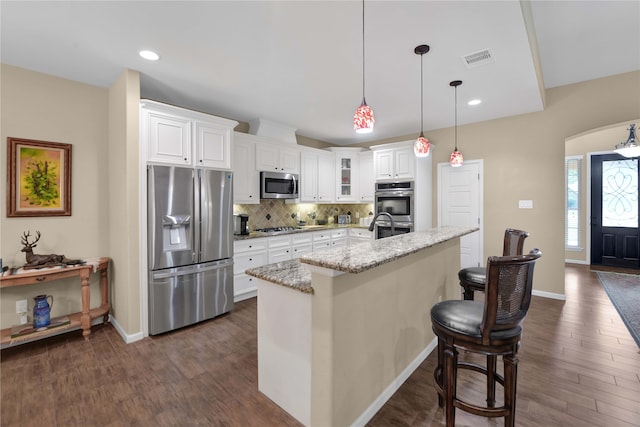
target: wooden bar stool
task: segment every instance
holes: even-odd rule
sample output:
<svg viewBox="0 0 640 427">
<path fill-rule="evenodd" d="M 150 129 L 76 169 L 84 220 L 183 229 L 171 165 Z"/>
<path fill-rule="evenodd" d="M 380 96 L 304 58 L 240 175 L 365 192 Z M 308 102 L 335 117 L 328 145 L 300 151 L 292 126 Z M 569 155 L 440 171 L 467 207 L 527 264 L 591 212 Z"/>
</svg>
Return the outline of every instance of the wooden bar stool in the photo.
<svg viewBox="0 0 640 427">
<path fill-rule="evenodd" d="M 463 289 L 463 299 L 468 300 L 474 300 L 474 292 L 479 291 L 484 292 L 486 280 L 486 271 L 485 267 L 470 267 L 461 269 L 458 273 L 460 284 Z M 507 228 L 504 235 L 503 250 L 503 256 L 511 256 L 522 255 L 523 251 L 524 240 L 529 236 L 528 232 L 520 230 Z"/>
<path fill-rule="evenodd" d="M 451 427 L 455 426 L 455 408 L 477 415 L 487 417 L 505 417 L 504 426 L 514 426 L 516 404 L 517 354 L 522 332 L 522 323 L 527 313 L 531 299 L 534 262 L 542 255 L 538 249 L 533 249 L 528 255 L 495 257 L 489 257 L 487 265 L 488 279 L 485 291 L 485 302 L 480 302 L 465 300 L 449 300 L 435 304 L 431 310 L 432 329 L 438 338 L 438 364 L 434 372 L 434 383 L 438 396 L 439 405 L 445 408 L 446 426 Z M 469 369 L 486 375 L 486 406 L 482 406 L 459 399 L 456 393 L 457 369 Z M 468 362 L 458 361 L 458 350 L 486 355 L 486 366 Z M 504 404 L 500 407 L 495 407 L 495 397 L 496 381 L 504 387 Z M 502 356 L 504 365 L 504 376 L 499 375 L 496 369 L 498 356 Z"/>
</svg>

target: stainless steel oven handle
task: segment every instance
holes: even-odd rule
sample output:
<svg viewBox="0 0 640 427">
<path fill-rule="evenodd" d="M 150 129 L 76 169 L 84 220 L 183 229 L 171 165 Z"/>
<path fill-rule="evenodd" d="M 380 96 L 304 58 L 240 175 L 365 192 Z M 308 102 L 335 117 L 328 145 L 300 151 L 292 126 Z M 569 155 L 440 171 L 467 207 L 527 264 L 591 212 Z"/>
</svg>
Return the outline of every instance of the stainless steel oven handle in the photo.
<svg viewBox="0 0 640 427">
<path fill-rule="evenodd" d="M 404 191 L 390 190 L 388 191 L 378 191 L 374 194 L 377 196 L 408 196 L 410 197 L 414 195 L 414 191 Z"/>
</svg>

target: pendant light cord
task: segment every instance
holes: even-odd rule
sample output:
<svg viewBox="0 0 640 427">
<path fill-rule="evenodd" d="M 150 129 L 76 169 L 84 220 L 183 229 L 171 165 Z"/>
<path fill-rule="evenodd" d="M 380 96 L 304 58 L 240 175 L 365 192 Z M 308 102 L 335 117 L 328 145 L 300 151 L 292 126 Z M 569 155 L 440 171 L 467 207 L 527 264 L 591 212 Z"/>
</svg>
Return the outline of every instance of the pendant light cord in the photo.
<svg viewBox="0 0 640 427">
<path fill-rule="evenodd" d="M 420 72 L 421 80 L 421 118 L 421 131 L 420 136 L 423 136 L 423 100 L 424 96 L 423 91 L 423 58 L 424 54 L 421 54 L 421 74 Z"/>
<path fill-rule="evenodd" d="M 363 104 L 365 104 L 365 48 L 365 4 L 364 0 L 362 2 L 362 84 L 363 100 Z"/>
<path fill-rule="evenodd" d="M 454 117 L 455 117 L 454 122 L 454 130 L 455 138 L 454 136 L 455 142 L 455 147 L 454 151 L 458 151 L 457 144 L 457 86 L 454 87 L 455 108 L 455 112 Z"/>
</svg>

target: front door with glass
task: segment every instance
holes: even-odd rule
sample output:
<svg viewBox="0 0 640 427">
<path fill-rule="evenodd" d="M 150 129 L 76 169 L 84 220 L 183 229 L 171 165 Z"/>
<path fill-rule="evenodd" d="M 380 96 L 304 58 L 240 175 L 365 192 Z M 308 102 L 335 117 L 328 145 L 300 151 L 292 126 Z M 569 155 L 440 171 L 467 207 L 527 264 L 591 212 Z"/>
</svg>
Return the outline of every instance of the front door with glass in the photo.
<svg viewBox="0 0 640 427">
<path fill-rule="evenodd" d="M 639 171 L 638 158 L 627 159 L 617 154 L 591 156 L 591 264 L 631 268 L 640 268 L 640 238 L 638 224 L 639 201 L 638 194 Z"/>
</svg>

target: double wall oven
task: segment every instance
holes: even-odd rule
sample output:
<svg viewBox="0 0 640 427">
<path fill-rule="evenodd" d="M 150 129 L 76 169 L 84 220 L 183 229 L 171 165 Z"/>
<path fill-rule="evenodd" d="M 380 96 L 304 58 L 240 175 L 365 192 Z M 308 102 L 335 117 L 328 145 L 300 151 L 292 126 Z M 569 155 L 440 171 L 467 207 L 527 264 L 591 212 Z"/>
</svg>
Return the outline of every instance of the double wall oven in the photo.
<svg viewBox="0 0 640 427">
<path fill-rule="evenodd" d="M 398 182 L 377 182 L 375 194 L 375 210 L 376 215 L 382 212 L 388 213 L 393 219 L 393 227 L 387 216 L 383 215 L 378 217 L 374 230 L 374 235 L 376 239 L 412 232 L 414 227 L 414 181 L 400 181 Z"/>
</svg>

